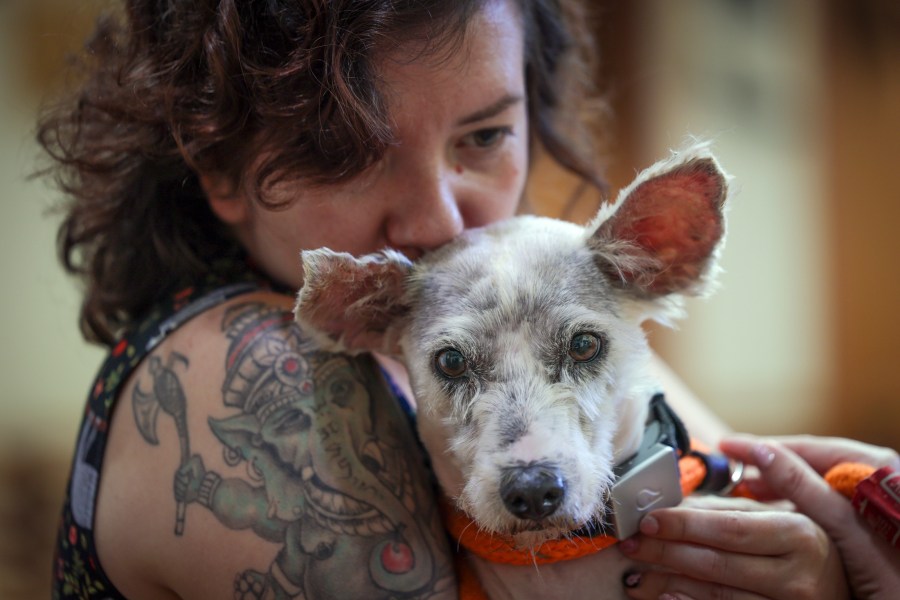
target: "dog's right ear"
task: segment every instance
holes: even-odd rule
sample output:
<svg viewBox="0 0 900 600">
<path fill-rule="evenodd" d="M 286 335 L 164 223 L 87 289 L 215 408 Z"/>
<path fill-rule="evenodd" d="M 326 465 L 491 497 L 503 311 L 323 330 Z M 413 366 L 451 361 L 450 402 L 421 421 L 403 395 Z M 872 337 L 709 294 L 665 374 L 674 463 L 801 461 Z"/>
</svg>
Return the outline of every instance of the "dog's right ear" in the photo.
<svg viewBox="0 0 900 600">
<path fill-rule="evenodd" d="M 656 164 L 642 172 L 631 185 L 622 191 L 614 205 L 603 207 L 594 222 L 587 230 L 588 244 L 598 256 L 598 263 L 613 285 L 639 298 L 653 300 L 672 295 L 703 295 L 708 292 L 718 267 L 718 254 L 725 236 L 724 206 L 728 189 L 728 177 L 703 143 Z"/>
<path fill-rule="evenodd" d="M 407 276 L 413 264 L 399 252 L 388 250 L 358 258 L 346 253 L 339 253 L 326 249 L 302 251 L 303 284 L 298 293 L 294 314 L 298 324 L 326 351 L 356 354 L 361 352 L 376 351 L 393 356 L 400 356 L 399 339 L 404 318 L 410 310 L 404 300 Z"/>
</svg>

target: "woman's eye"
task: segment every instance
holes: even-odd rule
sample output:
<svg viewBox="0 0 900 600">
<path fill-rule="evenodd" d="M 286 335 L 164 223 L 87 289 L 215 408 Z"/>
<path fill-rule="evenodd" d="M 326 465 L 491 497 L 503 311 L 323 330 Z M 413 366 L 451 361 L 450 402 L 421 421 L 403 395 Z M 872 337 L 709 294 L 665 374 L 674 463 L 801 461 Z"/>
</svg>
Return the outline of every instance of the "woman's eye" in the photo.
<svg viewBox="0 0 900 600">
<path fill-rule="evenodd" d="M 512 134 L 512 129 L 509 127 L 495 127 L 478 130 L 464 137 L 460 145 L 467 146 L 472 146 L 478 148 L 491 148 L 499 145 L 508 136 Z"/>
<path fill-rule="evenodd" d="M 596 335 L 589 333 L 577 333 L 570 342 L 568 354 L 575 362 L 588 362 L 594 359 L 599 355 L 601 348 L 601 341 Z"/>
<path fill-rule="evenodd" d="M 458 350 L 451 348 L 440 351 L 435 358 L 435 364 L 438 370 L 444 375 L 450 378 L 456 378 L 464 375 L 467 371 L 467 364 L 465 359 L 462 354 Z"/>
</svg>

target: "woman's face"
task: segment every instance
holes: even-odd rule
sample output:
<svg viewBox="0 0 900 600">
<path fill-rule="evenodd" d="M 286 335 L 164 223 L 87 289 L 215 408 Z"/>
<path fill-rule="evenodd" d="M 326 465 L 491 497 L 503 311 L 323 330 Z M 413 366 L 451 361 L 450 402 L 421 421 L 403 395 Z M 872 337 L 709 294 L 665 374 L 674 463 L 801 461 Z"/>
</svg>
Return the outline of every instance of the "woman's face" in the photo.
<svg viewBox="0 0 900 600">
<path fill-rule="evenodd" d="M 273 192 L 272 200 L 292 202 L 288 209 L 271 211 L 240 196 L 219 197 L 206 185 L 214 211 L 231 225 L 250 254 L 269 276 L 296 288 L 301 284 L 300 250 L 323 247 L 359 255 L 391 247 L 413 258 L 450 240 L 466 228 L 482 226 L 513 215 L 525 188 L 528 136 L 524 80 L 524 53 L 520 18 L 509 0 L 487 2 L 470 24 L 465 41 L 448 60 L 441 55 L 414 59 L 417 47 L 401 46 L 378 65 L 397 144 L 390 147 L 380 161 L 352 180 L 328 186 L 304 189 L 301 183 L 280 184 Z"/>
</svg>

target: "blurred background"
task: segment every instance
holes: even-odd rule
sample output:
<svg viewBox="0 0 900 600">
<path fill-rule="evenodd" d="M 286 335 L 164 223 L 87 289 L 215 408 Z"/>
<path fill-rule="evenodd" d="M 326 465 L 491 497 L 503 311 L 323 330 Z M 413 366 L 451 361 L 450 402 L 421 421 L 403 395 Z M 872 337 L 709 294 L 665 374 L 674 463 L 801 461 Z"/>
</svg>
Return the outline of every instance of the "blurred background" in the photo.
<svg viewBox="0 0 900 600">
<path fill-rule="evenodd" d="M 722 285 L 715 297 L 689 304 L 689 316 L 675 332 L 652 327 L 650 340 L 694 391 L 735 429 L 760 433 L 809 433 L 842 435 L 900 448 L 900 185 L 900 4 L 892 0 L 643 0 L 628 2 L 595 0 L 602 83 L 614 116 L 604 136 L 612 191 L 628 184 L 636 172 L 684 145 L 689 135 L 713 140 L 722 165 L 734 176 Z M 69 460 L 85 396 L 103 352 L 82 343 L 77 329 L 78 289 L 58 268 L 54 252 L 57 192 L 45 181 L 28 178 L 41 164 L 32 131 L 38 108 L 66 82 L 66 56 L 78 50 L 99 11 L 108 3 L 97 0 L 0 0 L 0 235 L 6 249 L 0 256 L 6 292 L 2 296 L 2 416 L 0 420 L 0 599 L 47 598 L 51 571 L 50 556 Z M 583 222 L 592 216 L 598 198 L 589 195 L 568 207 L 573 181 L 541 161 L 531 189 L 539 211 Z"/>
</svg>

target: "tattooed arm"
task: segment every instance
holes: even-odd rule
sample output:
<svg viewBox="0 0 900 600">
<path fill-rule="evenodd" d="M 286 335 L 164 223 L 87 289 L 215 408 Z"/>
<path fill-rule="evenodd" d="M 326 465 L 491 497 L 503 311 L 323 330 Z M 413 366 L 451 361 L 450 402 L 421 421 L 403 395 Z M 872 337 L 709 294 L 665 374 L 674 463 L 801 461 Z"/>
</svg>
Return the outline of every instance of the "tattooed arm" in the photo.
<svg viewBox="0 0 900 600">
<path fill-rule="evenodd" d="M 101 561 L 116 585 L 131 598 L 327 598 L 452 597 L 456 595 L 448 549 L 421 456 L 406 420 L 372 360 L 321 353 L 295 327 L 290 312 L 290 299 L 268 294 L 240 297 L 187 323 L 144 360 L 124 389 L 113 418 L 98 503 L 97 536 Z"/>
</svg>

